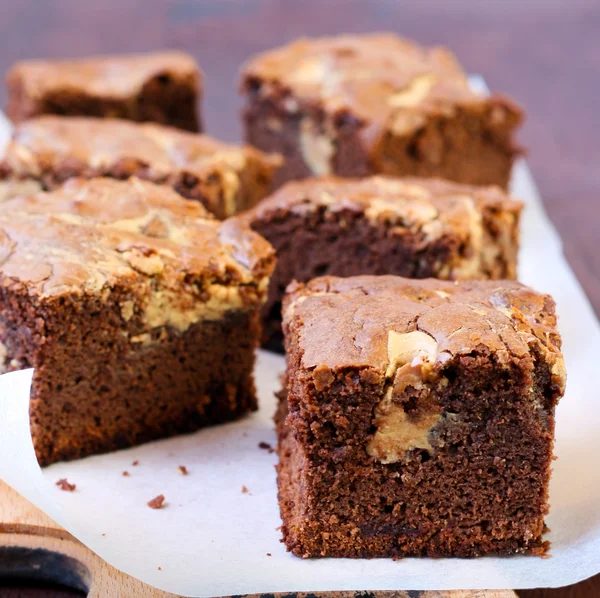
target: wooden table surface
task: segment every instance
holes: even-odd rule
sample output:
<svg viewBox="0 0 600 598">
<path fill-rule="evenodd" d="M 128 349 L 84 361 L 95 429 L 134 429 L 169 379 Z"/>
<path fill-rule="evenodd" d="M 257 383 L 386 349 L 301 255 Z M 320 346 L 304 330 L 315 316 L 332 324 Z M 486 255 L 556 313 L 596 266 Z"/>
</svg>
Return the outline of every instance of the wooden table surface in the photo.
<svg viewBox="0 0 600 598">
<path fill-rule="evenodd" d="M 519 139 L 529 148 L 529 161 L 547 208 L 564 241 L 566 254 L 595 308 L 600 315 L 600 232 L 600 141 L 600 2 L 593 0 L 347 0 L 175 0 L 0 0 L 0 71 L 5 71 L 13 61 L 21 58 L 82 56 L 97 53 L 147 51 L 169 47 L 184 49 L 196 56 L 206 74 L 206 95 L 203 109 L 207 132 L 227 140 L 240 139 L 236 82 L 239 65 L 249 54 L 307 35 L 383 30 L 398 32 L 427 44 L 438 43 L 451 47 L 469 71 L 483 74 L 492 89 L 509 93 L 525 107 L 529 115 Z M 523 592 L 527 598 L 583 598 L 600 596 L 600 577 L 570 590 Z M 0 596 L 35 596 L 36 589 L 25 593 L 14 589 L 0 589 Z"/>
</svg>

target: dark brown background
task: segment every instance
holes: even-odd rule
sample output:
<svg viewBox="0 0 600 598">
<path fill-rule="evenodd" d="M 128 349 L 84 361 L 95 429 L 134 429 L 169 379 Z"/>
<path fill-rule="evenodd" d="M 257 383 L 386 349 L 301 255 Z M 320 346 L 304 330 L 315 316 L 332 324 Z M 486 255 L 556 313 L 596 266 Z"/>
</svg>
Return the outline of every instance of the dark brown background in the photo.
<svg viewBox="0 0 600 598">
<path fill-rule="evenodd" d="M 562 237 L 570 263 L 583 284 L 595 308 L 600 314 L 600 232 L 600 141 L 600 0 L 587 0 L 159 0 L 0 0 L 0 71 L 4 71 L 17 59 L 32 57 L 65 57 L 114 52 L 146 51 L 169 47 L 183 49 L 195 55 L 205 72 L 207 90 L 203 109 L 207 132 L 228 140 L 240 139 L 236 82 L 239 64 L 252 53 L 284 43 L 299 36 L 389 29 L 425 43 L 449 45 L 469 71 L 483 74 L 492 89 L 513 95 L 527 110 L 528 118 L 520 139 L 530 149 L 529 161 L 549 212 Z M 595 583 L 585 584 L 576 589 L 522 594 L 532 598 L 600 597 L 600 579 Z"/>
</svg>

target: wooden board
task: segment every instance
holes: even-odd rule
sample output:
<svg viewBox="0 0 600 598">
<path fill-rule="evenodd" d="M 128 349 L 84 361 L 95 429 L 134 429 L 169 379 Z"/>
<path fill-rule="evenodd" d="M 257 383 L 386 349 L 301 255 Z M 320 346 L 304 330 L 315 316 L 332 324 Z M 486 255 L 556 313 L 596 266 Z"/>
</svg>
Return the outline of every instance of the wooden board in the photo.
<svg viewBox="0 0 600 598">
<path fill-rule="evenodd" d="M 149 586 L 109 565 L 6 484 L 0 481 L 0 577 L 24 577 L 57 583 L 87 591 L 90 598 L 111 597 L 168 598 L 174 595 Z M 371 596 L 385 598 L 517 598 L 513 591 L 491 591 L 409 592 L 399 591 L 395 592 L 374 592 Z M 336 598 L 367 598 L 368 593 L 341 592 L 333 594 Z M 321 596 L 332 596 L 331 593 L 287 594 L 285 598 L 311 598 Z M 268 594 L 269 598 L 276 598 L 285 594 Z M 261 598 L 260 593 L 247 596 Z"/>
</svg>

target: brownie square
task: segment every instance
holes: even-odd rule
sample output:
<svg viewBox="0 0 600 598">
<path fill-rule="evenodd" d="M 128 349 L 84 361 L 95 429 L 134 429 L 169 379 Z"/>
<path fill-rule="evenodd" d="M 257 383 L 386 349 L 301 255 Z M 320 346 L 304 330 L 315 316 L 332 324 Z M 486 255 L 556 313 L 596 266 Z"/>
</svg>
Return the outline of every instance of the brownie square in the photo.
<svg viewBox="0 0 600 598">
<path fill-rule="evenodd" d="M 347 276 L 392 274 L 412 278 L 467 279 L 515 279 L 516 271 L 521 203 L 510 198 L 499 187 L 473 187 L 436 179 L 396 178 L 376 176 L 359 180 L 328 177 L 288 183 L 270 197 L 239 217 L 268 240 L 277 252 L 277 263 L 271 282 L 268 299 L 263 311 L 265 345 L 276 350 L 281 349 L 281 301 L 287 286 L 292 280 L 304 282 L 321 275 Z"/>
<path fill-rule="evenodd" d="M 242 70 L 241 91 L 246 101 L 244 115 L 247 140 L 260 149 L 282 153 L 286 162 L 277 176 L 277 183 L 313 175 L 363 176 L 379 173 L 401 176 L 440 177 L 464 183 L 508 185 L 512 162 L 520 152 L 513 139 L 513 133 L 522 121 L 522 111 L 512 101 L 497 95 L 486 97 L 471 91 L 466 75 L 454 56 L 444 48 L 424 47 L 391 34 L 363 34 L 298 40 L 288 45 L 253 57 Z"/>
<path fill-rule="evenodd" d="M 291 286 L 284 303 L 284 328 L 287 357 L 286 387 L 277 421 L 279 440 L 278 488 L 284 541 L 288 549 L 300 557 L 471 557 L 488 554 L 545 553 L 548 545 L 543 539 L 554 438 L 554 411 L 566 383 L 553 300 L 516 282 L 411 280 L 392 276 L 326 277 Z"/>
<path fill-rule="evenodd" d="M 219 222 L 197 202 L 187 201 L 168 188 L 133 178 L 127 181 L 70 179 L 60 190 L 0 203 L 0 372 L 34 367 L 30 410 L 32 438 L 41 465 L 117 449 L 237 418 L 257 407 L 253 377 L 254 351 L 260 336 L 259 310 L 264 302 L 274 259 L 272 248 L 259 235 L 232 222 Z"/>
<path fill-rule="evenodd" d="M 269 156 L 251 147 L 227 144 L 204 135 L 190 133 L 151 123 L 139 124 L 117 119 L 44 116 L 16 125 L 11 139 L 0 158 L 0 199 L 34 190 L 52 190 L 71 177 L 93 178 L 102 176 L 120 179 L 135 176 L 157 183 L 169 185 L 186 198 L 198 200 L 211 212 L 222 219 L 255 205 L 270 189 L 273 172 L 279 162 L 277 157 Z"/>
<path fill-rule="evenodd" d="M 136 121 L 152 121 L 191 131 L 198 131 L 202 128 L 198 111 L 202 93 L 203 75 L 193 58 L 189 55 L 181 52 L 170 51 L 145 54 L 102 56 L 71 60 L 27 60 L 16 63 L 5 76 L 8 96 L 7 115 L 16 123 L 39 115 L 50 114 L 66 116 L 114 117 Z"/>
</svg>

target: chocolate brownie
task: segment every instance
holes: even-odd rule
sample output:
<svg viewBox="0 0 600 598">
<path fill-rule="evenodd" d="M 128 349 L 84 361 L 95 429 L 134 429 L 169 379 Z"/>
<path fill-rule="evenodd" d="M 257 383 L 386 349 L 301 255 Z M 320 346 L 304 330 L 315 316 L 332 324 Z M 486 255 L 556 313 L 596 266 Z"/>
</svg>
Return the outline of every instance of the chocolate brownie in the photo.
<svg viewBox="0 0 600 598">
<path fill-rule="evenodd" d="M 151 123 L 139 124 L 117 119 L 44 116 L 17 125 L 0 161 L 0 199 L 35 189 L 52 190 L 71 177 L 89 178 L 103 176 L 121 179 L 133 176 L 169 185 L 185 197 L 200 201 L 219 218 L 225 218 L 254 205 L 268 192 L 274 170 L 279 162 L 276 157 L 266 155 L 251 147 L 226 144 L 204 135 L 190 133 Z"/>
<path fill-rule="evenodd" d="M 258 235 L 234 222 L 219 222 L 198 203 L 183 199 L 169 188 L 134 178 L 124 181 L 101 179 L 72 179 L 55 192 L 16 198 L 0 204 L 0 372 L 34 367 L 30 412 L 32 436 L 38 460 L 43 465 L 125 447 L 240 417 L 257 407 L 253 378 L 254 352 L 260 336 L 259 310 L 263 304 L 274 259 L 272 248 Z"/>
<path fill-rule="evenodd" d="M 71 116 L 113 117 L 138 121 L 153 121 L 191 131 L 199 131 L 201 126 L 198 110 L 202 94 L 203 75 L 192 57 L 182 52 L 168 51 L 148 54 L 104 56 L 71 60 L 27 60 L 16 63 L 5 76 L 8 95 L 7 114 L 15 123 L 44 114 Z"/>
<path fill-rule="evenodd" d="M 468 78 L 452 53 L 440 47 L 424 47 L 391 34 L 365 34 L 299 40 L 287 46 L 261 54 L 249 60 L 242 71 L 241 90 L 246 99 L 244 114 L 247 140 L 260 149 L 282 153 L 286 163 L 277 176 L 277 183 L 313 175 L 363 176 L 379 173 L 394 175 L 434 176 L 471 184 L 495 184 L 507 187 L 513 161 L 520 151 L 513 140 L 513 133 L 522 120 L 522 111 L 511 101 L 496 94 L 486 98 L 470 89 Z"/>
<path fill-rule="evenodd" d="M 440 556 L 471 557 L 489 554 L 531 553 L 542 556 L 548 548 L 543 536 L 553 449 L 555 405 L 564 392 L 565 376 L 553 300 L 516 282 L 412 280 L 391 276 L 325 277 L 291 287 L 284 303 L 284 329 L 287 354 L 286 393 L 278 419 L 279 446 L 278 483 L 284 542 L 289 550 L 301 557 L 371 557 Z"/>
<path fill-rule="evenodd" d="M 436 179 L 394 178 L 377 176 L 358 180 L 328 177 L 289 183 L 251 210 L 239 216 L 273 245 L 277 254 L 277 264 L 271 281 L 268 299 L 263 311 L 265 345 L 276 350 L 281 348 L 281 300 L 287 285 L 293 280 L 304 282 L 321 275 L 349 276 L 365 274 L 393 274 L 412 278 L 469 279 L 515 279 L 521 203 L 511 199 L 499 187 L 473 187 Z"/>
</svg>

